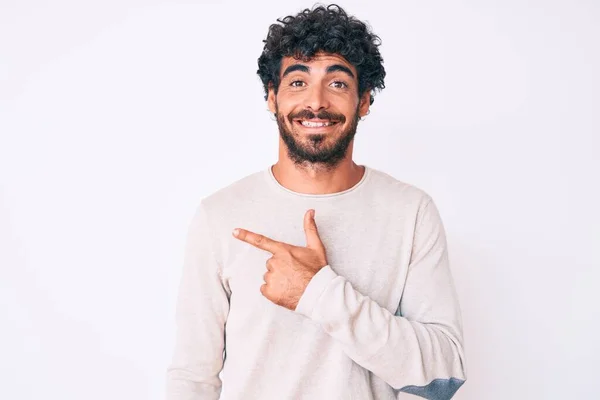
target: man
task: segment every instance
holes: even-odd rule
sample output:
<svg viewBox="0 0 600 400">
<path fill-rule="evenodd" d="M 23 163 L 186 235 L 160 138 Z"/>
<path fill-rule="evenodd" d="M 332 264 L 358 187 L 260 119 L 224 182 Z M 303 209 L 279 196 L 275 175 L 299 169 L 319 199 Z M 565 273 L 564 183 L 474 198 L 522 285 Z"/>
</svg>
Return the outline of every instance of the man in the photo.
<svg viewBox="0 0 600 400">
<path fill-rule="evenodd" d="M 383 89 L 385 73 L 378 48 L 379 38 L 337 6 L 308 9 L 271 26 L 258 64 L 270 111 L 275 115 L 280 134 L 278 162 L 201 200 L 189 229 L 177 309 L 177 332 L 175 353 L 167 374 L 168 400 L 396 399 L 401 391 L 430 399 L 450 399 L 466 379 L 460 313 L 449 267 L 445 232 L 435 204 L 424 191 L 352 160 L 353 140 L 359 120 L 368 114 L 374 91 Z"/>
</svg>

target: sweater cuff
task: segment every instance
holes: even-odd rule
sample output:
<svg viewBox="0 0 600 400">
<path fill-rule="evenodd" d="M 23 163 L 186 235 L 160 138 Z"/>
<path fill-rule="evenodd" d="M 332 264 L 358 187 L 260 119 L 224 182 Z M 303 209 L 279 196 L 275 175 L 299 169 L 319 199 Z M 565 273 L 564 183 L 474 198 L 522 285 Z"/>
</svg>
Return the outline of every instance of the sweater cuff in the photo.
<svg viewBox="0 0 600 400">
<path fill-rule="evenodd" d="M 295 309 L 295 311 L 309 318 L 310 318 L 316 305 L 320 297 L 332 280 L 339 275 L 333 271 L 329 265 L 326 265 L 315 274 L 309 283 L 301 297 Z"/>
</svg>

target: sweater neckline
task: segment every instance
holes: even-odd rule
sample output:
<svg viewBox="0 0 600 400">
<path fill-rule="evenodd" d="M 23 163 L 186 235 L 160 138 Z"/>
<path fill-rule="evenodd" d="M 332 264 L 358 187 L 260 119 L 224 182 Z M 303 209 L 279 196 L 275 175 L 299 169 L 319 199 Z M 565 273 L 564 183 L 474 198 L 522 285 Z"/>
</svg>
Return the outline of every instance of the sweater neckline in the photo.
<svg viewBox="0 0 600 400">
<path fill-rule="evenodd" d="M 352 193 L 358 191 L 361 187 L 365 185 L 371 174 L 371 169 L 368 165 L 362 165 L 365 169 L 363 175 L 359 181 L 353 186 L 345 190 L 333 193 L 321 194 L 312 194 L 297 192 L 287 188 L 280 184 L 275 177 L 272 170 L 273 165 L 269 165 L 264 174 L 271 186 L 276 190 L 282 193 L 293 196 L 293 197 L 319 199 L 324 199 L 337 197 L 350 195 Z"/>
</svg>

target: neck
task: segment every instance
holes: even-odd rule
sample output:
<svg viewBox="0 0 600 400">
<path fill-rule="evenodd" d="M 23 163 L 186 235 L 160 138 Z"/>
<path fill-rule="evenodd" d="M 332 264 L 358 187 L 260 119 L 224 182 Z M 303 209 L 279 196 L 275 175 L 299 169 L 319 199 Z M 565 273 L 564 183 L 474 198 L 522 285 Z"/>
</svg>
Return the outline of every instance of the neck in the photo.
<svg viewBox="0 0 600 400">
<path fill-rule="evenodd" d="M 272 166 L 273 175 L 280 184 L 291 191 L 307 194 L 330 194 L 340 192 L 351 188 L 357 184 L 362 178 L 365 171 L 364 166 L 357 165 L 352 159 L 352 149 L 353 143 L 348 147 L 347 156 L 334 166 L 307 164 L 299 165 L 295 163 L 289 158 L 284 144 L 280 143 L 279 159 L 277 163 Z"/>
</svg>

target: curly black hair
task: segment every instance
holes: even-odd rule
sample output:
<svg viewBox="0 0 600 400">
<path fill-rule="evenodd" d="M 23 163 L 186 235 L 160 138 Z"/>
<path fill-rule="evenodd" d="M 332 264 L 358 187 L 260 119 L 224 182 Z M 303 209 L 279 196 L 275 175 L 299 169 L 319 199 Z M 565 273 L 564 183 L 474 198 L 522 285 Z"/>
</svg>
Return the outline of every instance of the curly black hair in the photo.
<svg viewBox="0 0 600 400">
<path fill-rule="evenodd" d="M 307 8 L 296 15 L 276 20 L 281 24 L 271 24 L 262 53 L 258 60 L 259 68 L 257 72 L 264 86 L 266 100 L 268 96 L 269 85 L 272 84 L 276 94 L 280 83 L 279 77 L 282 58 L 286 56 L 292 56 L 307 62 L 318 52 L 323 52 L 337 54 L 343 57 L 356 68 L 358 73 L 359 95 L 363 94 L 366 90 L 370 90 L 370 105 L 374 100 L 373 96 L 376 89 L 381 90 L 385 87 L 384 83 L 385 71 L 383 65 L 383 59 L 378 49 L 381 44 L 380 38 L 371 32 L 370 28 L 363 22 L 347 14 L 342 8 L 334 4 L 326 6 L 314 6 L 312 10 Z"/>
</svg>

